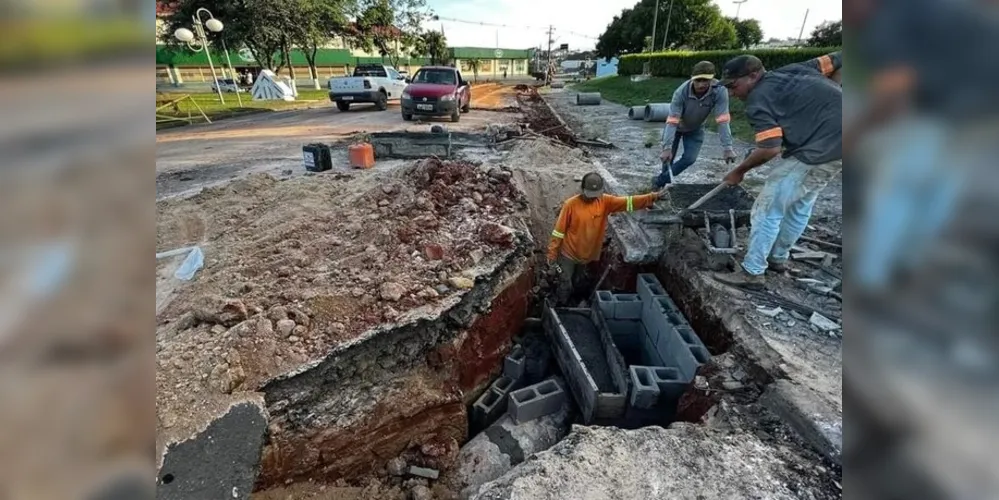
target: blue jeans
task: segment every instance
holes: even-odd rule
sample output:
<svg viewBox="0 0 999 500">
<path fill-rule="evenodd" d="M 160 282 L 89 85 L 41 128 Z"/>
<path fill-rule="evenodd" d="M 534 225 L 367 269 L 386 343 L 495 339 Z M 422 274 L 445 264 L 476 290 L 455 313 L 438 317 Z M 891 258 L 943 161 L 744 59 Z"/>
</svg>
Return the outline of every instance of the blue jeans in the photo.
<svg viewBox="0 0 999 500">
<path fill-rule="evenodd" d="M 675 160 L 672 165 L 672 172 L 675 177 L 692 165 L 696 161 L 704 141 L 704 127 L 688 132 L 677 132 L 674 137 L 671 148 L 674 160 L 682 140 L 683 147 L 683 153 L 681 158 Z M 662 187 L 670 183 L 670 176 L 666 162 L 663 162 L 661 174 L 656 178 L 656 187 Z"/>
<path fill-rule="evenodd" d="M 793 158 L 788 158 L 778 162 L 768 177 L 752 208 L 750 240 L 742 267 L 751 275 L 762 275 L 768 266 L 768 256 L 776 261 L 788 260 L 791 247 L 796 243 L 806 228 L 819 193 L 842 170 L 839 163 L 829 163 L 817 165 L 807 165 Z"/>
<path fill-rule="evenodd" d="M 855 275 L 861 287 L 874 290 L 882 289 L 888 285 L 896 268 L 918 268 L 936 238 L 953 216 L 966 182 L 961 168 L 954 168 L 952 159 L 944 156 L 949 140 L 947 126 L 931 120 L 917 117 L 897 126 L 894 137 L 889 137 L 889 153 L 875 164 L 874 175 L 868 187 L 868 200 L 861 224 L 860 249 Z"/>
</svg>

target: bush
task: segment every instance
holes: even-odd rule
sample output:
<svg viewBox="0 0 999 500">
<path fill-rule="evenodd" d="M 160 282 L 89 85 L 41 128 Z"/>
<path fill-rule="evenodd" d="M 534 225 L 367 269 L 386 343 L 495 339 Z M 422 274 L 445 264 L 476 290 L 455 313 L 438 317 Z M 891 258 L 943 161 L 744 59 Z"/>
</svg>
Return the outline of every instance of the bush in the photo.
<svg viewBox="0 0 999 500">
<path fill-rule="evenodd" d="M 773 69 L 790 64 L 801 62 L 839 50 L 835 47 L 819 48 L 771 49 L 750 51 L 742 50 L 693 51 L 632 54 L 621 56 L 617 73 L 627 76 L 641 74 L 644 62 L 649 62 L 652 76 L 689 78 L 691 69 L 699 61 L 709 61 L 715 64 L 719 77 L 723 66 L 730 59 L 739 55 L 750 54 L 760 58 L 766 68 Z"/>
</svg>

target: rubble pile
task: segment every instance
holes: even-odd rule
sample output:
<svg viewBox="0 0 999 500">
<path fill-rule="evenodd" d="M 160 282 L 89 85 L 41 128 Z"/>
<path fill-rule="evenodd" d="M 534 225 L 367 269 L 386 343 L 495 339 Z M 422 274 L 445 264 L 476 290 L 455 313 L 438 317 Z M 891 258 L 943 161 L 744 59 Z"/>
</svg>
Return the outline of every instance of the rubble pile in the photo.
<svg viewBox="0 0 999 500">
<path fill-rule="evenodd" d="M 569 146 L 577 146 L 576 138 L 571 129 L 560 120 L 542 99 L 535 87 L 530 87 L 523 90 L 517 89 L 517 100 L 523 114 L 528 127 L 534 132 L 557 140 Z"/>
<path fill-rule="evenodd" d="M 437 307 L 474 286 L 475 278 L 504 258 L 514 248 L 518 234 L 511 226 L 511 216 L 527 209 L 526 197 L 512 184 L 510 170 L 479 168 L 469 163 L 428 159 L 391 176 L 329 178 L 317 175 L 279 182 L 265 175 L 255 175 L 226 187 L 212 189 L 181 204 L 163 202 L 159 208 L 161 232 L 177 228 L 176 220 L 196 212 L 204 219 L 206 266 L 191 283 L 186 285 L 158 317 L 161 328 L 169 328 L 178 342 L 160 342 L 160 362 L 167 371 L 194 372 L 193 378 L 176 374 L 182 385 L 197 384 L 202 372 L 216 391 L 253 390 L 259 383 L 322 355 L 335 346 L 351 340 L 378 324 L 403 320 L 407 311 Z M 160 242 L 171 239 L 161 234 Z"/>
</svg>

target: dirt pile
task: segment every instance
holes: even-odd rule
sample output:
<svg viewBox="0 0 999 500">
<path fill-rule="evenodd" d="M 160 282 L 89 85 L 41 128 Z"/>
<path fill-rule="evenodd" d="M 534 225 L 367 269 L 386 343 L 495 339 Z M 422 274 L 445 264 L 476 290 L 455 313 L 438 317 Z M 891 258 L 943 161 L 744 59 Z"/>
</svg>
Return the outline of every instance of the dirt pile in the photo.
<svg viewBox="0 0 999 500">
<path fill-rule="evenodd" d="M 401 320 L 409 310 L 436 306 L 474 286 L 476 267 L 485 266 L 515 244 L 515 232 L 507 225 L 509 216 L 527 207 L 524 195 L 511 184 L 512 172 L 502 169 L 482 170 L 468 163 L 427 160 L 374 183 L 369 175 L 313 176 L 279 182 L 266 175 L 254 175 L 224 187 L 209 189 L 191 200 L 159 203 L 158 243 L 162 249 L 199 242 L 207 255 L 205 265 L 192 283 L 183 285 L 157 319 L 172 332 L 162 339 L 160 364 L 190 373 L 181 386 L 207 375 L 209 384 L 222 393 L 256 386 L 264 380 L 317 357 L 380 323 Z"/>
</svg>

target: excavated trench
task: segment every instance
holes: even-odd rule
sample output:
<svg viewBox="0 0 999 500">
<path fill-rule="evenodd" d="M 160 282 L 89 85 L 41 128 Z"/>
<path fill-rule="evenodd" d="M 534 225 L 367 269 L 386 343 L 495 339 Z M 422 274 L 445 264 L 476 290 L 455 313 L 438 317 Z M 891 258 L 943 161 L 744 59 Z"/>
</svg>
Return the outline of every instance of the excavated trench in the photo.
<svg viewBox="0 0 999 500">
<path fill-rule="evenodd" d="M 699 422 L 718 399 L 717 392 L 698 386 L 697 379 L 715 377 L 720 369 L 709 360 L 732 350 L 756 387 L 770 383 L 768 371 L 734 340 L 732 321 L 725 318 L 722 300 L 690 282 L 690 269 L 698 264 L 681 251 L 652 265 L 626 264 L 612 244 L 602 260 L 587 267 L 572 308 L 553 308 L 548 301 L 554 282 L 541 268 L 538 249 L 548 238 L 528 230 L 551 221 L 520 220 L 514 245 L 476 275 L 473 286 L 445 308 L 395 324 L 380 326 L 354 341 L 345 343 L 320 360 L 272 380 L 259 389 L 268 419 L 254 489 L 259 491 L 299 482 L 361 482 L 373 476 L 398 486 L 405 477 L 421 476 L 439 481 L 441 487 L 461 497 L 565 436 L 571 423 L 636 428 L 651 425 L 666 426 L 675 421 Z M 519 97 L 531 127 L 558 141 L 573 144 L 573 136 L 533 91 Z M 649 384 L 648 374 L 633 367 L 649 367 L 656 376 L 670 377 L 651 400 L 636 398 L 636 383 Z M 657 313 L 675 335 L 660 346 L 648 346 Z M 484 471 L 480 463 L 488 453 L 503 455 L 504 466 Z M 547 400 L 561 392 L 565 404 L 529 407 L 530 399 Z M 615 304 L 630 303 L 608 312 L 600 298 L 611 296 Z M 751 389 L 742 396 L 749 402 L 759 397 L 759 389 Z M 506 414 L 516 406 L 521 412 L 521 423 Z M 664 359 L 682 350 L 684 362 Z M 533 386 L 532 395 L 520 395 Z M 481 412 L 481 404 L 494 409 Z"/>
</svg>

